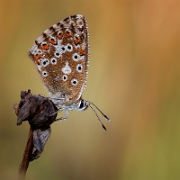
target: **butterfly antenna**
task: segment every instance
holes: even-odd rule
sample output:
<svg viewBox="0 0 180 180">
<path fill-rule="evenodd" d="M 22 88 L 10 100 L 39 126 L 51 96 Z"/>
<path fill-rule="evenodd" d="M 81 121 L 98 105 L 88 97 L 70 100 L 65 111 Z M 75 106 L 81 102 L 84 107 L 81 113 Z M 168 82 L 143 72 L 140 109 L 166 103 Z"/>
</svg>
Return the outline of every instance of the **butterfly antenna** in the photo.
<svg viewBox="0 0 180 180">
<path fill-rule="evenodd" d="M 94 112 L 102 126 L 102 127 L 106 132 L 107 130 L 105 126 L 100 119 L 96 112 L 90 104 L 89 105 L 90 107 Z"/>
<path fill-rule="evenodd" d="M 92 106 L 90 106 L 91 104 L 101 113 L 105 120 L 106 119 L 108 121 L 110 121 L 110 118 L 105 115 L 95 104 L 89 101 L 86 101 L 90 104 L 88 105 L 93 109 Z M 95 115 L 96 114 L 98 113 L 95 113 Z M 95 110 L 92 111 L 94 111 L 95 112 Z"/>
</svg>

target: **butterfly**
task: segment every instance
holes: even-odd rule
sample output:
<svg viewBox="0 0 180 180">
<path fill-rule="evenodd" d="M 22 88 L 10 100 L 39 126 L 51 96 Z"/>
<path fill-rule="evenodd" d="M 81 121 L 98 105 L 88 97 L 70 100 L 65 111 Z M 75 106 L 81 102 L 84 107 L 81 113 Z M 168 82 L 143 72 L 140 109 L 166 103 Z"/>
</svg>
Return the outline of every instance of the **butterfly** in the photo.
<svg viewBox="0 0 180 180">
<path fill-rule="evenodd" d="M 94 112 L 102 126 L 105 131 L 106 128 L 100 119 L 98 115 L 93 107 L 95 107 L 103 116 L 106 120 L 110 120 L 95 104 L 82 98 L 82 95 L 85 90 L 88 72 L 89 58 L 89 38 L 87 21 L 83 15 L 77 14 L 68 17 L 53 25 L 42 33 L 42 35 L 35 40 L 35 43 L 29 51 L 29 56 L 33 61 L 43 83 L 45 88 L 48 92 L 53 103 L 58 107 L 60 111 L 64 110 L 66 114 L 65 116 L 58 119 L 55 121 L 63 120 L 68 118 L 68 111 L 75 110 L 79 111 L 83 111 L 90 107 Z"/>
</svg>

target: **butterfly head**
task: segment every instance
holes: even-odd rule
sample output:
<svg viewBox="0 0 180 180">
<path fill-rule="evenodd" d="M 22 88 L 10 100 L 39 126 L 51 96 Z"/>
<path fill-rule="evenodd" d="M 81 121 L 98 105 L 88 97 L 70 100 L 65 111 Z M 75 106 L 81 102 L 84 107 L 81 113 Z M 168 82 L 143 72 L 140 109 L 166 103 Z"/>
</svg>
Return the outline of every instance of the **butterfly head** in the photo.
<svg viewBox="0 0 180 180">
<path fill-rule="evenodd" d="M 86 101 L 82 99 L 81 101 L 80 99 L 77 109 L 78 111 L 82 111 L 86 110 L 89 106 L 89 103 Z"/>
</svg>

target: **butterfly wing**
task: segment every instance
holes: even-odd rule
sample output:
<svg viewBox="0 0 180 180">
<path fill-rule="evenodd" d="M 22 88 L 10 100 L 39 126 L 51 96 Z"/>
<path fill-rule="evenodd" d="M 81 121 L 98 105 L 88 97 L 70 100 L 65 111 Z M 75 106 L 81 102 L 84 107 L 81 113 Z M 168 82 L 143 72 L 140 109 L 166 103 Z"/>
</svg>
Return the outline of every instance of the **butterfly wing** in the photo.
<svg viewBox="0 0 180 180">
<path fill-rule="evenodd" d="M 64 98 L 69 101 L 69 100 L 74 101 L 79 100 L 84 90 L 86 85 L 88 62 L 89 53 L 88 40 L 88 36 L 87 23 L 83 15 L 75 15 L 67 18 L 52 26 L 48 29 L 44 31 L 40 37 L 35 40 L 35 43 L 29 51 L 29 55 L 33 61 L 38 71 L 44 85 L 46 89 L 49 93 L 51 97 L 58 98 Z"/>
</svg>

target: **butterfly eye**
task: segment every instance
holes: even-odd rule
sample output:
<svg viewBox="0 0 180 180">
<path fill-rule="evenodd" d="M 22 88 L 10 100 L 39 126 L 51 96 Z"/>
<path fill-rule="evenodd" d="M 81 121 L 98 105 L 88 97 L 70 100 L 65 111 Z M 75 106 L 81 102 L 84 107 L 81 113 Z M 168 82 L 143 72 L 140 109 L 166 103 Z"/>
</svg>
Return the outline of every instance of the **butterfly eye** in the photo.
<svg viewBox="0 0 180 180">
<path fill-rule="evenodd" d="M 83 111 L 87 109 L 88 108 L 88 104 L 85 102 L 87 101 L 81 100 L 78 105 L 78 111 Z"/>
</svg>

